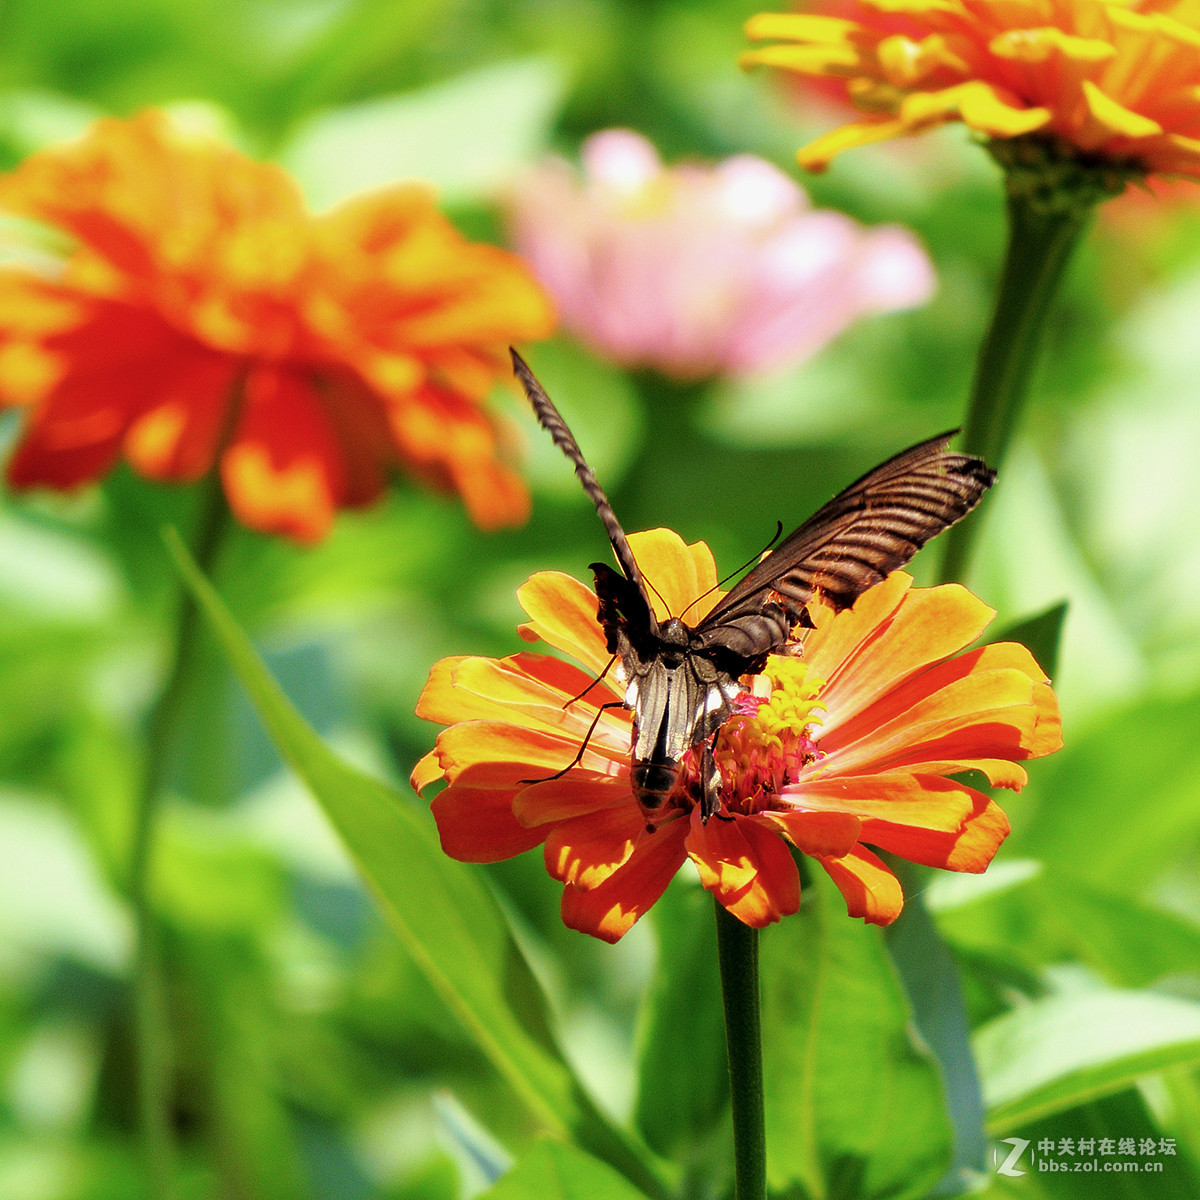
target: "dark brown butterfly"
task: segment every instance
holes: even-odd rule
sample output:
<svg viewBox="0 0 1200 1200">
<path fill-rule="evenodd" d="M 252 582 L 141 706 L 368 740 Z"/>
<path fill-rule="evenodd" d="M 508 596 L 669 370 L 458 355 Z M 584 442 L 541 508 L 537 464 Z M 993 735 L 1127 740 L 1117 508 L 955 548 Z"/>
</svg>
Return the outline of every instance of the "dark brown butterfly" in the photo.
<svg viewBox="0 0 1200 1200">
<path fill-rule="evenodd" d="M 706 821 L 719 807 L 720 777 L 710 742 L 731 713 L 742 675 L 761 671 L 769 654 L 782 650 L 796 625 L 812 627 L 806 608 L 817 589 L 837 611 L 850 607 L 858 596 L 910 560 L 924 543 L 968 514 L 995 479 L 995 472 L 980 460 L 947 449 L 956 429 L 912 446 L 861 477 L 816 512 L 751 569 L 693 628 L 674 616 L 660 623 L 652 611 L 645 583 L 622 528 L 567 425 L 522 358 L 512 350 L 514 368 L 543 427 L 571 461 L 609 536 L 621 573 L 602 563 L 591 564 L 598 597 L 598 617 L 626 688 L 624 705 L 634 712 L 631 788 L 648 819 L 664 807 L 677 781 L 683 757 L 691 747 L 703 744 L 700 766 L 702 818 Z"/>
</svg>

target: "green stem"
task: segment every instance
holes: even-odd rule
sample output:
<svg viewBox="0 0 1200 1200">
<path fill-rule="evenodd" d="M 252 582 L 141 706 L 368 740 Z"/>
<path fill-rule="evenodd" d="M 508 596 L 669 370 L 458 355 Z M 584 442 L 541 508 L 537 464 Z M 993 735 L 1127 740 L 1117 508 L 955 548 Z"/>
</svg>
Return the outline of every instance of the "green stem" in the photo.
<svg viewBox="0 0 1200 1200">
<path fill-rule="evenodd" d="M 758 931 L 743 924 L 719 903 L 715 902 L 718 951 L 725 1019 L 731 1093 L 735 1162 L 735 1200 L 766 1200 L 766 1158 L 758 958 Z"/>
<path fill-rule="evenodd" d="M 129 892 L 135 920 L 137 940 L 133 982 L 133 1002 L 138 1118 L 151 1196 L 156 1200 L 172 1200 L 177 1195 L 172 1117 L 172 1059 L 163 986 L 161 932 L 154 913 L 151 892 L 152 850 L 161 796 L 195 658 L 195 646 L 200 627 L 197 608 L 190 591 L 181 587 L 169 666 L 165 683 L 148 717 L 143 775 L 136 802 L 129 872 Z M 193 555 L 206 573 L 210 573 L 227 526 L 228 511 L 219 480 L 214 472 L 202 496 L 193 544 Z"/>
<path fill-rule="evenodd" d="M 1035 197 L 1009 189 L 1008 202 L 1008 246 L 991 326 L 977 358 L 963 449 L 984 459 L 994 468 L 1001 467 L 1028 393 L 1032 371 L 1046 331 L 1048 315 L 1073 251 L 1094 212 L 1093 203 L 1067 205 L 1049 210 Z M 956 525 L 946 536 L 941 575 L 943 581 L 959 580 L 964 574 L 978 526 L 978 513 Z"/>
</svg>

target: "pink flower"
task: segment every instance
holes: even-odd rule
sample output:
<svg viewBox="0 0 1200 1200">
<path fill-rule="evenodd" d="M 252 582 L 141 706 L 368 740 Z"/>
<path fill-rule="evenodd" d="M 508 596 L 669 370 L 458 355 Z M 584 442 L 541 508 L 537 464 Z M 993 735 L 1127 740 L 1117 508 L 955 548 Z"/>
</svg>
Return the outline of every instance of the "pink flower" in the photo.
<svg viewBox="0 0 1200 1200">
<path fill-rule="evenodd" d="M 562 324 L 596 352 L 625 367 L 650 367 L 680 379 L 749 374 L 794 364 L 811 355 L 860 316 L 915 306 L 929 299 L 936 283 L 930 260 L 911 233 L 894 225 L 867 229 L 843 214 L 812 208 L 804 191 L 773 165 L 753 156 L 735 156 L 714 166 L 686 165 L 664 168 L 654 147 L 637 133 L 614 129 L 593 135 L 583 145 L 583 182 L 559 159 L 527 175 L 514 198 L 512 217 L 514 244 L 558 303 Z"/>
</svg>

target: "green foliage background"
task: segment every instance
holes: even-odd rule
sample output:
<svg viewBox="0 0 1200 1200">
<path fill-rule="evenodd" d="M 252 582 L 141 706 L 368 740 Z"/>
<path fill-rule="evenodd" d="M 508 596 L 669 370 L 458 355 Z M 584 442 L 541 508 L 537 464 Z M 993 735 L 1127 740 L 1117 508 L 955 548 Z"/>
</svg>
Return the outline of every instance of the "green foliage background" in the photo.
<svg viewBox="0 0 1200 1200">
<path fill-rule="evenodd" d="M 207 648 L 165 811 L 154 888 L 164 918 L 179 1085 L 175 1112 L 187 1197 L 440 1200 L 479 1192 L 515 1161 L 496 1198 L 724 1194 L 729 1146 L 710 906 L 685 880 L 615 949 L 564 930 L 539 856 L 470 870 L 438 859 L 427 816 L 403 783 L 436 732 L 411 714 L 429 666 L 443 654 L 517 649 L 515 586 L 537 568 L 580 572 L 605 550 L 599 526 L 563 461 L 510 394 L 495 397 L 522 433 L 534 517 L 518 532 L 480 535 L 455 502 L 399 485 L 377 509 L 343 517 L 326 543 L 305 551 L 239 531 L 220 565 L 218 591 L 305 719 L 348 761 L 398 786 L 394 797 L 361 780 L 292 720 L 231 625 Z M 1006 807 L 1015 831 L 987 876 L 913 881 L 960 971 L 992 1137 L 1176 1139 L 1162 1175 L 1037 1175 L 977 1177 L 990 1197 L 1188 1196 L 1200 1189 L 1200 507 L 1195 500 L 1200 214 L 1194 191 L 1110 203 L 1074 263 L 1017 447 L 988 503 L 972 584 L 1009 627 L 1068 602 L 1061 642 L 1032 626 L 1062 699 L 1067 744 Z M 400 176 L 435 180 L 453 217 L 471 236 L 504 239 L 497 201 L 506 178 L 552 148 L 572 155 L 587 132 L 620 123 L 649 134 L 668 157 L 754 151 L 781 164 L 824 119 L 735 68 L 750 3 L 591 0 L 56 0 L 10 0 L 0 12 L 0 165 L 107 113 L 129 114 L 148 104 L 198 105 L 248 151 L 286 163 L 318 206 Z M 160 683 L 179 580 L 157 531 L 166 522 L 188 529 L 195 497 L 120 473 L 79 496 L 5 498 L 0 532 L 0 1198 L 102 1200 L 145 1195 L 134 1133 L 128 985 L 133 930 L 123 880 L 142 718 Z M 808 185 L 817 203 L 919 230 L 940 272 L 940 293 L 924 310 L 864 322 L 786 377 L 694 394 L 623 375 L 562 338 L 530 352 L 631 529 L 668 523 L 732 568 L 863 470 L 910 441 L 959 423 L 1002 247 L 1001 187 L 988 158 L 957 128 L 911 143 L 855 151 Z M 959 1192 L 982 1159 L 961 1052 L 942 1080 L 908 1022 L 914 1005 L 925 1033 L 952 1019 L 931 926 L 885 937 L 847 919 L 815 879 L 809 909 L 763 937 L 771 1187 L 791 1198 L 914 1196 Z M 230 652 L 323 808 L 282 762 L 227 665 Z M 965 1120 L 953 1150 L 945 1097 Z"/>
</svg>

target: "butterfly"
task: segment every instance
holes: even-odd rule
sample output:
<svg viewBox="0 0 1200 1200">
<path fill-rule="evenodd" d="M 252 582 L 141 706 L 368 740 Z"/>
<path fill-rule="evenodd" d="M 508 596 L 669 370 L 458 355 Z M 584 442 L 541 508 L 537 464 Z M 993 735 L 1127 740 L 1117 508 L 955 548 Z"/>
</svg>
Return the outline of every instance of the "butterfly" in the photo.
<svg viewBox="0 0 1200 1200">
<path fill-rule="evenodd" d="M 916 444 L 868 472 L 828 502 L 763 557 L 694 627 L 673 616 L 660 622 L 652 609 L 646 584 L 617 517 L 562 416 L 519 354 L 511 349 L 514 370 L 542 426 L 571 462 L 609 537 L 620 572 L 602 563 L 591 563 L 598 600 L 598 618 L 625 689 L 623 705 L 634 712 L 630 778 L 633 794 L 649 822 L 662 811 L 676 786 L 683 758 L 692 747 L 701 746 L 699 765 L 701 819 L 706 822 L 720 807 L 721 778 L 711 747 L 742 688 L 740 677 L 761 671 L 769 655 L 784 650 L 796 626 L 813 627 L 806 606 L 817 591 L 836 611 L 847 609 L 865 591 L 908 562 L 927 541 L 969 514 L 995 479 L 995 472 L 981 460 L 947 449 L 956 429 Z"/>
</svg>

